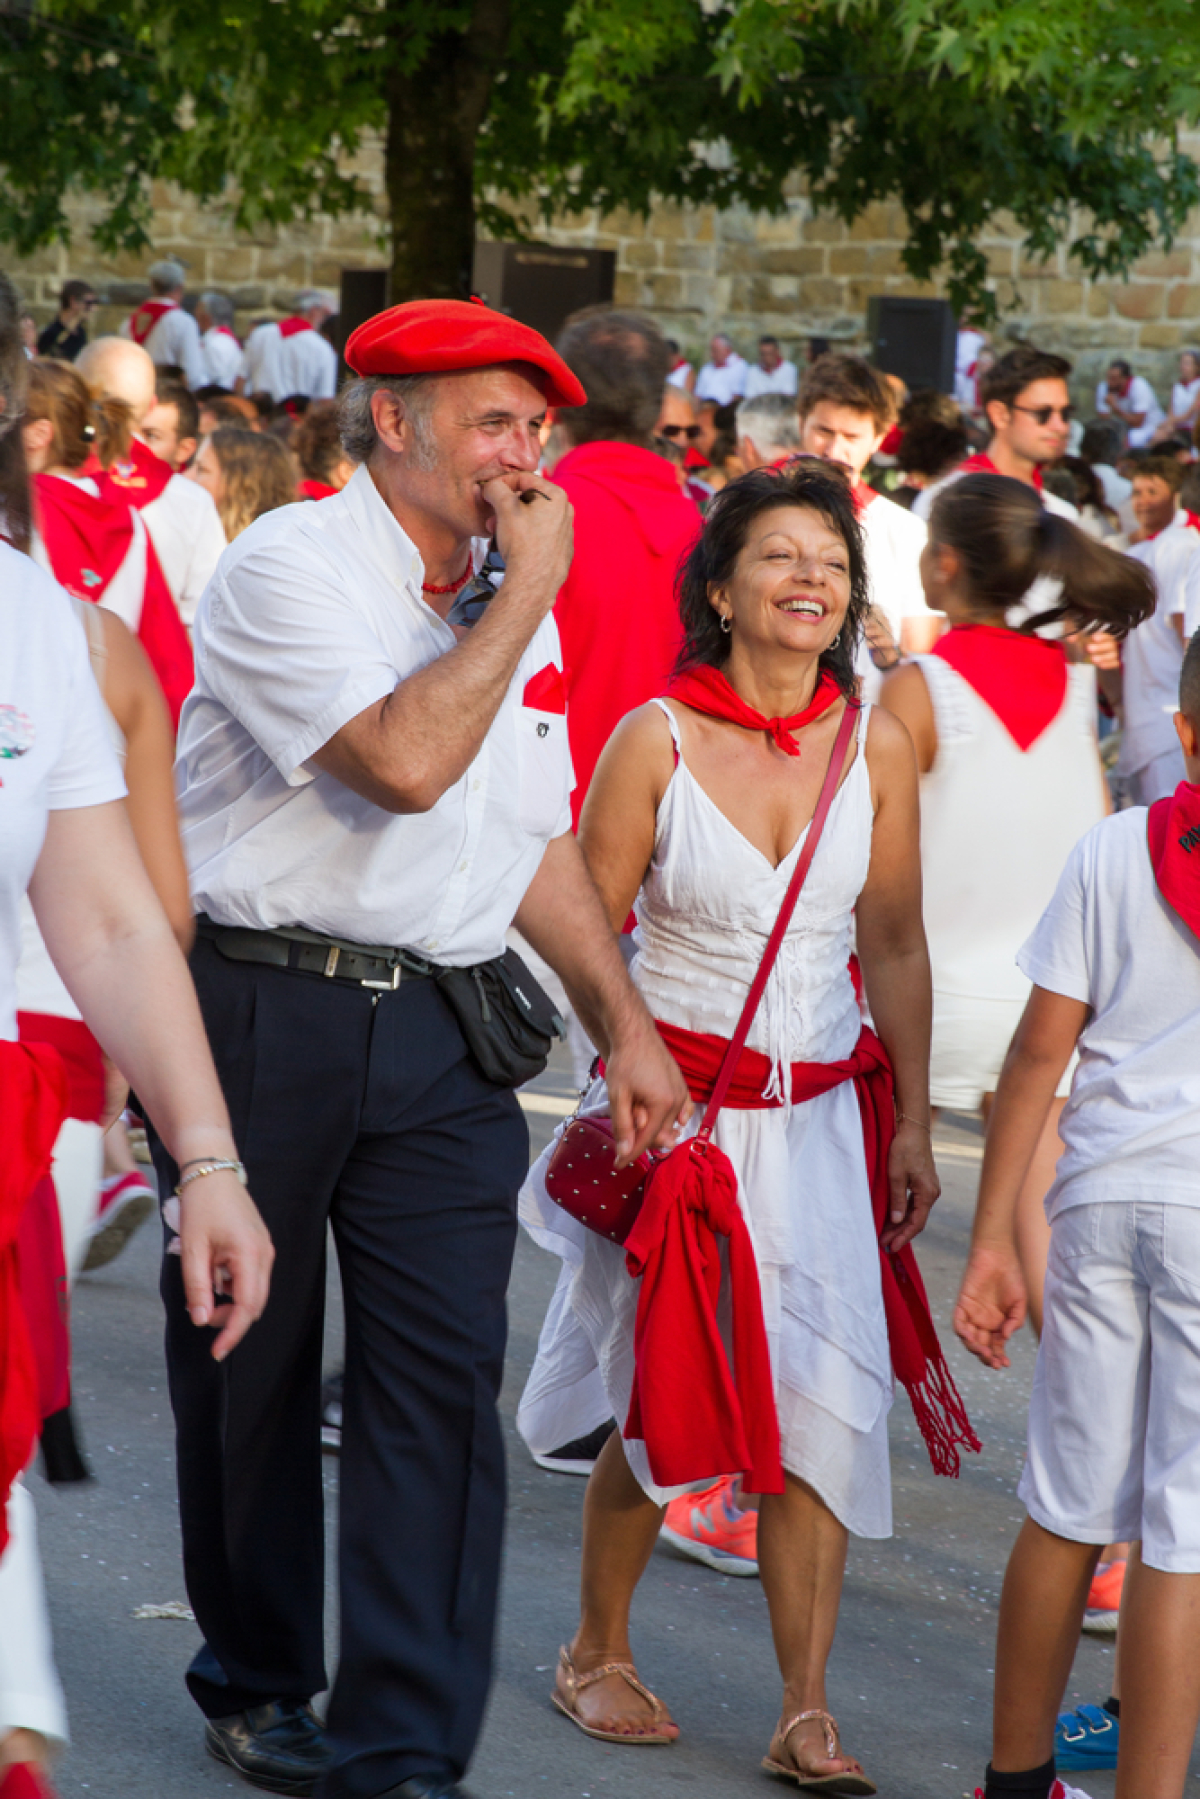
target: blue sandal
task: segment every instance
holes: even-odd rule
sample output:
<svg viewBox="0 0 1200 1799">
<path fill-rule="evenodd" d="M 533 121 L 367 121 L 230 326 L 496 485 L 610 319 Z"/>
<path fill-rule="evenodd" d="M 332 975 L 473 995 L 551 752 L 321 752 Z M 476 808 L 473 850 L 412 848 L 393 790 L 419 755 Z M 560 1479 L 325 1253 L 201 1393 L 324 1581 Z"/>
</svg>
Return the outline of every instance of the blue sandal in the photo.
<svg viewBox="0 0 1200 1799">
<path fill-rule="evenodd" d="M 1056 1769 L 1069 1771 L 1115 1769 L 1118 1761 L 1119 1719 L 1097 1705 L 1085 1704 L 1058 1716 L 1055 1733 L 1054 1754 Z"/>
</svg>

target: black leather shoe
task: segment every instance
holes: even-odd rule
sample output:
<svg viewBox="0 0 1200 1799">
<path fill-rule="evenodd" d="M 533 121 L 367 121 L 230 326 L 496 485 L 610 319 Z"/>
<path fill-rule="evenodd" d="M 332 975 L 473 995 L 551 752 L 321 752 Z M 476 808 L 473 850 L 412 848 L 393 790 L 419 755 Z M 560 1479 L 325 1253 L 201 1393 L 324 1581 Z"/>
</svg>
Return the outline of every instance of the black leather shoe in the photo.
<svg viewBox="0 0 1200 1799">
<path fill-rule="evenodd" d="M 205 1747 L 211 1756 L 235 1769 L 249 1784 L 267 1791 L 302 1797 L 313 1794 L 319 1781 L 332 1759 L 332 1750 L 327 1733 L 309 1704 L 292 1701 L 278 1701 L 258 1706 L 243 1712 L 205 1722 Z"/>
<path fill-rule="evenodd" d="M 434 1775 L 417 1775 L 410 1778 L 380 1795 L 376 1799 L 472 1799 L 466 1789 L 452 1781 L 448 1782 L 443 1777 Z"/>
</svg>

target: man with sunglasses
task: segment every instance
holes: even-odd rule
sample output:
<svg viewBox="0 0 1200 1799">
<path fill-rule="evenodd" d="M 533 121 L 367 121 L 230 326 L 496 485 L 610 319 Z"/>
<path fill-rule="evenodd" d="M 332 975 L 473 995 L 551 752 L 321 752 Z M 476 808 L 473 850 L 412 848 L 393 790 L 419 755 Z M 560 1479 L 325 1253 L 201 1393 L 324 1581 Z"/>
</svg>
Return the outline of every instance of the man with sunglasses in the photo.
<svg viewBox="0 0 1200 1799">
<path fill-rule="evenodd" d="M 72 279 L 65 282 L 60 294 L 59 310 L 56 316 L 38 335 L 37 352 L 39 356 L 74 362 L 88 340 L 86 325 L 99 302 L 93 287 L 84 280 Z"/>
<path fill-rule="evenodd" d="M 1043 490 L 1041 468 L 1066 453 L 1073 410 L 1067 383 L 1073 365 L 1066 359 L 1028 344 L 1018 344 L 984 373 L 979 383 L 980 401 L 993 434 L 985 452 L 973 455 L 940 482 L 924 490 L 912 507 L 915 515 L 927 520 L 937 495 L 947 483 L 969 472 L 999 473 L 1036 488 L 1046 508 L 1075 520 L 1079 514 L 1072 505 Z"/>
</svg>

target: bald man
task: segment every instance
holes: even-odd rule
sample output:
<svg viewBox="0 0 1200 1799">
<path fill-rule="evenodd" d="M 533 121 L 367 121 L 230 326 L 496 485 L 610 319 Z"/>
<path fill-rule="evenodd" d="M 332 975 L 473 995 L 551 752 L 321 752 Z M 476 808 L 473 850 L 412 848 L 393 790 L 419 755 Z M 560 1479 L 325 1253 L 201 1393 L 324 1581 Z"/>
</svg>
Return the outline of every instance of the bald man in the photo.
<svg viewBox="0 0 1200 1799">
<path fill-rule="evenodd" d="M 224 533 L 212 496 L 196 483 L 174 473 L 135 435 L 130 462 L 114 464 L 107 472 L 109 483 L 140 511 L 175 604 L 189 631 L 201 596 L 225 547 Z M 130 407 L 135 434 L 139 433 L 156 402 L 156 368 L 147 351 L 126 338 L 108 336 L 87 345 L 75 365 L 95 395 L 122 400 Z"/>
</svg>

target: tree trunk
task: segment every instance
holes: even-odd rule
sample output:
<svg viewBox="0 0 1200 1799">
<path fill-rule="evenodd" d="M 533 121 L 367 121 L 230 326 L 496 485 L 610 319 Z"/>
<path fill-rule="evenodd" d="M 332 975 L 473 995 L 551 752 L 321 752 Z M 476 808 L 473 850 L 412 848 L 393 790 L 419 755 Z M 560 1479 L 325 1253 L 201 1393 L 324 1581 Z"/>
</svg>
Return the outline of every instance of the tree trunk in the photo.
<svg viewBox="0 0 1200 1799">
<path fill-rule="evenodd" d="M 467 298 L 471 290 L 475 230 L 474 171 L 476 139 L 487 114 L 494 79 L 507 46 L 512 0 L 475 0 L 467 29 L 435 35 L 419 67 L 407 69 L 403 28 L 397 33 L 394 63 L 387 83 L 388 113 L 386 180 L 392 237 L 391 304 L 418 298 Z M 408 6 L 399 6 L 396 12 L 410 17 Z"/>
</svg>

